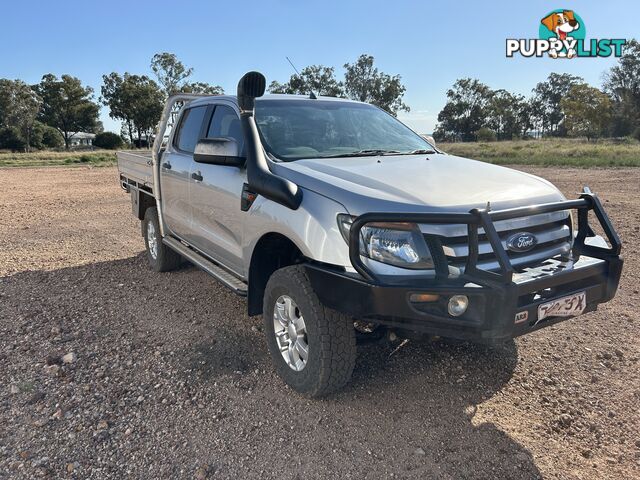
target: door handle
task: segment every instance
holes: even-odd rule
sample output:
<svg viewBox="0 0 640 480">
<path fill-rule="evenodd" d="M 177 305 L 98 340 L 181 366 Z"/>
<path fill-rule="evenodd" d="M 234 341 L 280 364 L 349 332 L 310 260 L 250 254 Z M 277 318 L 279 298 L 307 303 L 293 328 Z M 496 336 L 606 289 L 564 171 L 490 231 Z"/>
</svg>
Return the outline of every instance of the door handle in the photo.
<svg viewBox="0 0 640 480">
<path fill-rule="evenodd" d="M 165 169 L 170 170 L 172 167 L 170 163 L 168 162 L 164 162 L 163 164 L 162 162 L 162 167 Z"/>
<path fill-rule="evenodd" d="M 191 174 L 191 178 L 197 181 L 201 181 L 203 180 L 203 176 L 202 176 L 200 171 L 196 171 L 198 172 L 194 172 Z"/>
</svg>

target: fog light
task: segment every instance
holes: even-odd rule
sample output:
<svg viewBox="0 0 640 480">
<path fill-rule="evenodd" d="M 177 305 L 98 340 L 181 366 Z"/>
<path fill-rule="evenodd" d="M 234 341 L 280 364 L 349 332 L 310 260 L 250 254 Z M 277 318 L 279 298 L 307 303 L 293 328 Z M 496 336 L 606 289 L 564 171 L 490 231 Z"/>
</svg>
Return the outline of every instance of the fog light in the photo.
<svg viewBox="0 0 640 480">
<path fill-rule="evenodd" d="M 413 293 L 415 294 L 411 294 L 409 298 L 410 302 L 414 303 L 433 302 L 437 301 L 439 297 L 440 296 L 435 294 L 417 293 Z"/>
<path fill-rule="evenodd" d="M 467 295 L 455 295 L 450 298 L 448 305 L 448 310 L 449 314 L 456 317 L 462 315 L 467 309 L 469 301 Z"/>
</svg>

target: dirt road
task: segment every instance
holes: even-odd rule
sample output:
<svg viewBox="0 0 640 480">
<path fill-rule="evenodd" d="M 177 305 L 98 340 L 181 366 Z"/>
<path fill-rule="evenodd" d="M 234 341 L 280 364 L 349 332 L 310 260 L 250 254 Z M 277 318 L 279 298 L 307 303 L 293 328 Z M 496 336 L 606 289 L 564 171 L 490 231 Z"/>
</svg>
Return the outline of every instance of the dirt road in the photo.
<svg viewBox="0 0 640 480">
<path fill-rule="evenodd" d="M 618 297 L 597 311 L 493 349 L 457 344 L 410 344 L 389 358 L 390 347 L 372 345 L 361 348 L 352 383 L 342 393 L 318 402 L 301 398 L 283 386 L 270 367 L 259 318 L 247 318 L 244 303 L 197 269 L 188 268 L 169 274 L 154 274 L 146 267 L 139 225 L 131 216 L 128 197 L 119 189 L 114 168 L 80 169 L 0 169 L 0 478 L 269 478 L 478 478 L 623 479 L 640 477 L 640 323 L 640 169 L 610 170 L 530 169 L 554 182 L 571 198 L 585 182 L 601 195 L 623 240 L 626 265 Z"/>
</svg>

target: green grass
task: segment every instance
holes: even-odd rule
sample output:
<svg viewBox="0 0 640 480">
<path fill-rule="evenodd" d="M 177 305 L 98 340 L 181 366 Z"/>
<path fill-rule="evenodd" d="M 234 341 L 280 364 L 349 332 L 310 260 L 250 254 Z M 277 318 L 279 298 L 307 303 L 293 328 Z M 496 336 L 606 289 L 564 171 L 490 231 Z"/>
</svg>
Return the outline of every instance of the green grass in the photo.
<svg viewBox="0 0 640 480">
<path fill-rule="evenodd" d="M 442 143 L 437 145 L 447 153 L 497 164 L 520 165 L 592 167 L 640 167 L 640 142 L 631 139 L 622 141 L 602 140 L 594 143 L 576 139 L 545 139 L 496 142 Z M 62 152 L 0 153 L 0 167 L 67 166 L 89 165 L 96 166 L 110 166 L 116 163 L 115 151 L 99 150 L 90 152 Z"/>
<path fill-rule="evenodd" d="M 451 154 L 498 164 L 521 165 L 556 166 L 570 166 L 586 168 L 597 167 L 640 167 L 640 142 L 631 139 L 619 141 L 609 140 L 601 140 L 597 142 L 588 142 L 576 139 L 545 139 L 496 142 L 450 143 L 442 143 L 437 145 L 446 152 Z"/>
<path fill-rule="evenodd" d="M 110 166 L 116 164 L 116 156 L 114 151 L 104 150 L 99 150 L 95 151 L 61 152 L 47 151 L 43 151 L 27 153 L 20 153 L 0 152 L 0 167 L 24 167 L 47 166 L 76 166 L 80 165 L 103 166 Z"/>
</svg>

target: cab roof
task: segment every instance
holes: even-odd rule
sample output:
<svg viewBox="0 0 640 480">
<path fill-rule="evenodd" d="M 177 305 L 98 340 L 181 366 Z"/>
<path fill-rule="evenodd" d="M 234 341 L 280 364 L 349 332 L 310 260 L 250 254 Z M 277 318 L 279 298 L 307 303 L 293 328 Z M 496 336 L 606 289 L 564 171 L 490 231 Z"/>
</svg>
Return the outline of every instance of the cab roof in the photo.
<svg viewBox="0 0 640 480">
<path fill-rule="evenodd" d="M 307 95 L 281 94 L 268 94 L 256 99 L 257 102 L 268 101 L 298 100 L 303 101 L 327 101 L 349 103 L 365 103 L 343 98 L 332 97 L 324 96 L 318 96 L 317 99 L 312 99 Z M 211 104 L 213 100 L 225 100 L 237 105 L 237 95 L 208 95 L 191 101 L 188 105 L 192 106 Z"/>
</svg>

